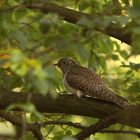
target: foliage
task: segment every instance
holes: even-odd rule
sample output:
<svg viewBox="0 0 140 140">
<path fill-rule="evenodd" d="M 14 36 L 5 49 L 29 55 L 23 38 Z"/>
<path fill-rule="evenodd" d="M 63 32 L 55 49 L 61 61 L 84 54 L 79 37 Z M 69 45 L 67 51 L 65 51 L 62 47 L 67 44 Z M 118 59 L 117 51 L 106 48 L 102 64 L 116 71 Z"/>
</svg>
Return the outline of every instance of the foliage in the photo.
<svg viewBox="0 0 140 140">
<path fill-rule="evenodd" d="M 63 18 L 56 13 L 49 13 L 45 14 L 42 12 L 32 10 L 24 7 L 20 7 L 15 10 L 7 8 L 24 2 L 31 3 L 36 2 L 31 0 L 26 1 L 22 0 L 1 0 L 0 3 L 0 74 L 0 87 L 8 90 L 32 92 L 33 93 L 41 93 L 45 95 L 49 93 L 56 99 L 59 93 L 65 90 L 61 81 L 61 73 L 52 65 L 62 57 L 71 57 L 78 61 L 82 65 L 87 66 L 94 70 L 101 75 L 108 84 L 111 87 L 121 95 L 130 100 L 130 102 L 136 103 L 140 103 L 140 55 L 139 57 L 140 51 L 140 4 L 139 0 L 123 0 L 119 1 L 115 0 L 75 0 L 71 1 L 61 0 L 48 0 L 48 2 L 53 2 L 59 5 L 75 10 L 93 15 L 93 19 L 89 19 L 85 17 L 81 17 L 77 23 L 75 24 L 64 22 Z M 96 31 L 97 25 L 101 30 L 105 30 L 112 23 L 116 24 L 116 28 L 121 28 L 126 27 L 126 33 L 132 33 L 132 41 L 129 46 L 103 33 Z M 79 130 L 68 127 L 48 126 L 42 130 L 44 134 L 49 137 L 54 137 L 51 139 L 60 139 L 64 136 L 75 134 Z M 91 119 L 66 116 L 62 120 L 76 121 L 89 124 L 90 120 Z M 25 110 L 35 114 L 36 113 L 40 115 L 31 104 L 21 105 Z M 44 118 L 58 120 L 57 116 L 55 116 L 48 114 L 49 117 Z M 96 139 L 103 137 L 102 135 L 95 136 Z M 31 111 L 26 108 L 33 107 Z M 104 134 L 107 140 L 108 139 L 107 134 Z M 53 128 L 53 132 L 48 130 Z M 11 108 L 15 106 L 11 104 Z M 93 118 L 92 122 L 96 120 Z M 116 138 L 112 135 L 113 139 Z"/>
</svg>

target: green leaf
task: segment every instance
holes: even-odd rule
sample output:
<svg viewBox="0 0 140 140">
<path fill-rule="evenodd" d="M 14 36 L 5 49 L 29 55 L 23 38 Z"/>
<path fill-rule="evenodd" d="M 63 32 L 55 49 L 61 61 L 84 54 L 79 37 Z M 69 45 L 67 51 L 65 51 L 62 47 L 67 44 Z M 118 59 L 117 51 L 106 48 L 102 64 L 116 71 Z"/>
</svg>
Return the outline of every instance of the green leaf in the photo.
<svg viewBox="0 0 140 140">
<path fill-rule="evenodd" d="M 11 33 L 12 35 L 15 39 L 16 40 L 17 40 L 20 45 L 18 45 L 22 48 L 20 49 L 25 49 L 27 47 L 28 49 L 28 44 L 29 46 L 28 41 L 28 40 L 25 34 L 24 33 L 24 32 L 18 30 L 16 31 Z"/>
<path fill-rule="evenodd" d="M 66 136 L 67 137 L 65 137 L 61 140 L 77 140 L 75 138 Z"/>
<path fill-rule="evenodd" d="M 43 119 L 44 115 L 43 117 L 43 114 L 42 114 L 36 110 L 35 106 L 31 103 L 24 103 L 26 104 L 19 103 L 15 103 L 17 104 L 13 104 L 9 106 L 6 110 L 8 111 L 13 110 L 17 108 L 28 112 L 32 113 L 37 117 L 40 119 Z M 19 92 L 19 94 L 20 94 L 20 93 Z"/>
<path fill-rule="evenodd" d="M 125 50 L 123 50 L 118 53 L 126 60 L 128 59 L 129 55 L 127 51 Z"/>
<path fill-rule="evenodd" d="M 139 85 L 140 81 L 136 81 L 138 82 L 134 82 L 128 89 L 129 92 L 134 93 L 140 93 L 140 83 Z"/>
<path fill-rule="evenodd" d="M 87 1 L 82 1 L 84 2 L 80 2 L 78 6 L 78 10 L 80 11 L 84 11 L 86 9 L 91 5 L 88 4 L 91 4 Z"/>
</svg>

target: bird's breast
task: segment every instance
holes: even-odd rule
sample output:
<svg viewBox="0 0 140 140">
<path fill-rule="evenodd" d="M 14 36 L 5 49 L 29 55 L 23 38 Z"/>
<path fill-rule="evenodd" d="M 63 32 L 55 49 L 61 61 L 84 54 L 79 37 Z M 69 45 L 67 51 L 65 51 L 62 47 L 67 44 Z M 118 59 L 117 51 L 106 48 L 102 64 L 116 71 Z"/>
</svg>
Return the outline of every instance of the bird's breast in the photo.
<svg viewBox="0 0 140 140">
<path fill-rule="evenodd" d="M 77 91 L 77 90 L 71 87 L 68 83 L 66 79 L 67 72 L 66 72 L 63 77 L 63 82 L 65 87 L 71 94 L 75 94 Z"/>
</svg>

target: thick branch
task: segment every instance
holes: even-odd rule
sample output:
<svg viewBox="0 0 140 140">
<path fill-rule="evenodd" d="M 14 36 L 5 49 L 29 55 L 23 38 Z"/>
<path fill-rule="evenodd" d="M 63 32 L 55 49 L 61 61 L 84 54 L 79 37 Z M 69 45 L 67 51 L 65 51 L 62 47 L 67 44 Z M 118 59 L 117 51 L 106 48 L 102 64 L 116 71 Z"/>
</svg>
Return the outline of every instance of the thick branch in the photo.
<svg viewBox="0 0 140 140">
<path fill-rule="evenodd" d="M 83 98 L 79 99 L 74 97 L 75 96 L 67 95 L 60 95 L 55 99 L 51 98 L 51 96 L 46 96 L 46 97 L 40 94 L 33 94 L 31 97 L 31 101 L 36 107 L 40 112 L 55 113 L 60 113 L 72 115 L 78 115 L 94 117 L 99 118 L 103 118 L 110 115 L 114 114 L 119 111 L 122 110 L 120 107 L 112 103 L 102 101 L 91 98 Z M 18 93 L 14 92 L 2 91 L 0 89 L 0 109 L 4 109 L 10 105 L 14 103 L 24 103 L 26 102 L 29 94 L 25 93 Z"/>
<path fill-rule="evenodd" d="M 117 113 L 116 114 L 105 118 L 106 119 L 101 120 L 95 124 L 88 127 L 84 129 L 78 134 L 75 137 L 79 140 L 83 140 L 88 137 L 92 134 L 96 134 L 95 133 L 100 131 L 105 128 L 109 127 L 111 125 L 116 123 L 120 123 L 128 125 L 132 126 L 130 125 L 134 124 L 132 125 L 139 128 L 140 124 L 138 123 L 140 123 L 138 118 L 140 117 L 140 112 L 139 114 L 140 109 L 140 105 L 136 106 L 130 106 L 126 109 Z"/>
<path fill-rule="evenodd" d="M 125 109 L 122 109 L 120 108 L 116 105 L 112 103 L 102 101 L 91 98 L 83 98 L 77 99 L 70 95 L 60 95 L 55 99 L 54 99 L 49 96 L 45 96 L 38 94 L 32 94 L 31 99 L 30 101 L 35 105 L 38 110 L 38 111 L 46 113 L 59 113 L 71 115 L 77 115 L 93 117 L 103 119 L 111 115 L 117 114 L 117 118 L 116 122 L 138 128 L 140 128 L 140 105 L 135 106 L 131 106 Z M 4 109 L 10 105 L 14 103 L 25 103 L 27 100 L 29 93 L 19 93 L 11 92 L 0 90 L 0 109 Z"/>
</svg>

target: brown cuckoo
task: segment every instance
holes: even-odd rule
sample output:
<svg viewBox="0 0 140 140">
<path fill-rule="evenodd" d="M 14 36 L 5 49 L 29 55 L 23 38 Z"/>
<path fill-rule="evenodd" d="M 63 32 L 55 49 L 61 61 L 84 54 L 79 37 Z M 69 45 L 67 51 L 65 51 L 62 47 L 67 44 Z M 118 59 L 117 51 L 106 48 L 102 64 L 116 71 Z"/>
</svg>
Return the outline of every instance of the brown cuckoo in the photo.
<svg viewBox="0 0 140 140">
<path fill-rule="evenodd" d="M 77 96 L 77 97 L 86 96 L 87 96 L 99 99 L 106 101 L 112 102 L 124 108 L 124 107 L 128 106 L 128 101 L 122 97 L 118 95 L 106 85 L 102 79 L 99 75 L 94 72 L 96 71 L 91 70 L 88 68 L 81 66 L 71 58 L 63 58 L 59 60 L 57 64 L 55 64 L 53 65 L 58 66 L 61 70 L 63 74 L 63 81 L 66 88 L 69 92 Z"/>
</svg>

